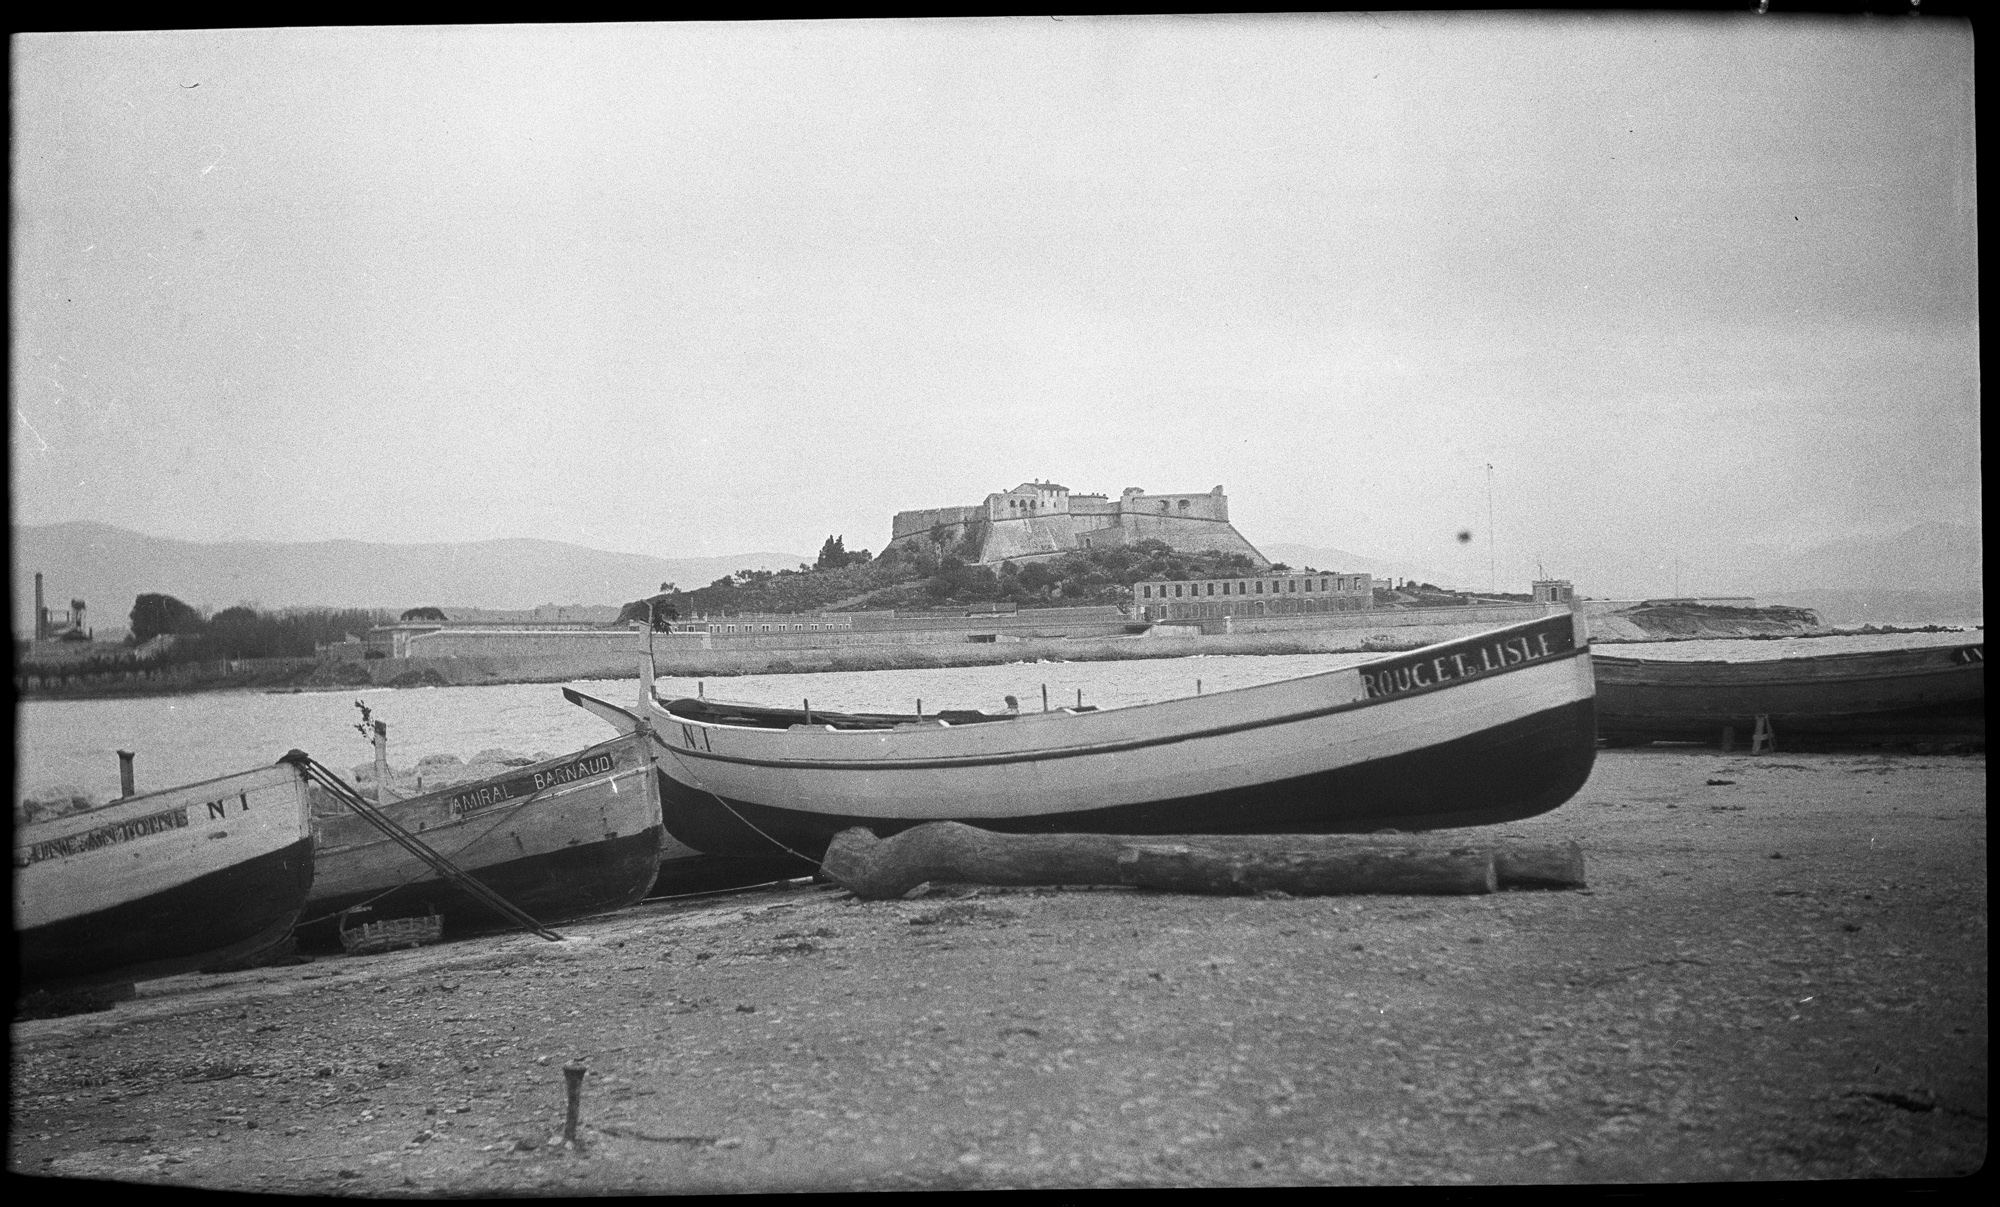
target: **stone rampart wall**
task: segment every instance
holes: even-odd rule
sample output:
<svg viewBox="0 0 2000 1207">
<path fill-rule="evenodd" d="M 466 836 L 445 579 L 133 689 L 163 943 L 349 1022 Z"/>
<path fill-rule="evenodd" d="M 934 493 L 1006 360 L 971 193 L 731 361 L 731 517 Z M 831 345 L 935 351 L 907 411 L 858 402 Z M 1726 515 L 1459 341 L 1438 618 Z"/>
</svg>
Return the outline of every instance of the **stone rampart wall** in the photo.
<svg viewBox="0 0 2000 1207">
<path fill-rule="evenodd" d="M 588 658 L 610 656 L 631 659 L 644 647 L 644 629 L 528 631 L 446 629 L 412 636 L 408 642 L 409 657 L 387 660 L 401 662 L 427 658 L 497 656 L 502 657 L 577 656 Z"/>
<path fill-rule="evenodd" d="M 1057 554 L 1077 548 L 1075 520 L 1066 512 L 993 521 L 988 526 L 979 559 L 981 564 L 995 564 L 1003 561 L 1037 555 Z"/>
<path fill-rule="evenodd" d="M 962 525 L 985 518 L 986 509 L 982 506 L 962 506 L 901 512 L 895 514 L 892 521 L 892 540 L 927 533 L 933 528 L 945 525 Z"/>
<path fill-rule="evenodd" d="M 856 613 L 857 628 L 778 633 L 655 633 L 652 644 L 660 657 L 685 650 L 801 650 L 900 645 L 966 643 L 979 634 L 1053 635 L 1060 637 L 1124 635 L 1128 622 L 1122 610 L 1109 606 L 1040 609 L 975 616 L 908 616 Z M 572 668 L 573 675 L 631 663 L 647 646 L 643 629 L 586 631 L 510 631 L 446 629 L 409 638 L 408 657 L 369 659 L 359 664 L 369 668 L 375 682 L 386 682 L 435 661 L 452 659 L 511 665 L 523 660 L 549 659 L 552 666 Z M 347 649 L 331 646 L 321 654 L 324 661 L 342 661 Z"/>
<path fill-rule="evenodd" d="M 1127 511 L 1120 515 L 1115 539 L 1103 530 L 1087 532 L 1094 545 L 1116 543 L 1129 544 L 1146 539 L 1158 539 L 1183 552 L 1210 551 L 1241 554 L 1250 557 L 1258 568 L 1267 568 L 1271 563 L 1228 522 L 1174 517 Z"/>
<path fill-rule="evenodd" d="M 1565 605 L 1523 604 L 1420 609 L 1379 609 L 1233 618 L 1229 631 L 1241 633 L 1313 630 L 1388 630 L 1439 625 L 1470 626 L 1474 632 L 1538 618 L 1554 611 L 1569 611 Z M 1204 627 L 1211 623 L 1219 630 L 1220 622 L 1204 622 Z"/>
<path fill-rule="evenodd" d="M 795 650 L 864 648 L 874 646 L 920 645 L 966 643 L 982 635 L 1004 634 L 1012 636 L 1050 634 L 1057 637 L 1116 636 L 1125 634 L 1129 625 L 1122 617 L 1112 621 L 1051 622 L 1040 626 L 970 624 L 947 627 L 917 627 L 859 632 L 765 634 L 731 637 L 715 635 L 706 648 L 717 650 Z M 673 649 L 702 648 L 699 639 L 673 638 Z M 670 644 L 662 639 L 655 648 L 665 652 Z"/>
<path fill-rule="evenodd" d="M 1108 605 L 1027 609 L 971 616 L 963 615 L 916 615 L 856 614 L 854 628 L 856 633 L 904 630 L 928 628 L 963 629 L 1004 627 L 1011 628 L 1048 628 L 1081 623 L 1122 623 L 1127 619 L 1122 609 Z"/>
<path fill-rule="evenodd" d="M 1164 517 L 1204 519 L 1228 522 L 1227 497 L 1218 490 L 1213 492 L 1181 494 L 1132 494 L 1122 496 L 1118 503 L 1120 510 L 1126 514 L 1143 514 Z"/>
</svg>

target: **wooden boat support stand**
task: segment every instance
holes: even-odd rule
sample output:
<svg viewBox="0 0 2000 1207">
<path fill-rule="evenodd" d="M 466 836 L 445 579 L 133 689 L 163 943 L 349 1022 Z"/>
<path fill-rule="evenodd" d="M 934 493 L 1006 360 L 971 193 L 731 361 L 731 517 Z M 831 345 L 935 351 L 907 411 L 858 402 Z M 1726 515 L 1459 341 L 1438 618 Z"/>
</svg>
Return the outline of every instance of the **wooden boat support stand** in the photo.
<svg viewBox="0 0 2000 1207">
<path fill-rule="evenodd" d="M 1083 834 L 1004 834 L 950 821 L 919 825 L 883 840 L 861 827 L 836 834 L 825 853 L 821 868 L 826 877 L 864 899 L 896 898 L 927 882 L 996 885 L 1123 885 L 1190 893 L 1235 894 L 1282 892 L 1293 895 L 1384 894 L 1455 895 L 1489 893 L 1502 889 L 1585 888 L 1583 852 L 1577 844 L 1472 843 L 1422 835 L 1297 835 L 1131 836 Z"/>
</svg>

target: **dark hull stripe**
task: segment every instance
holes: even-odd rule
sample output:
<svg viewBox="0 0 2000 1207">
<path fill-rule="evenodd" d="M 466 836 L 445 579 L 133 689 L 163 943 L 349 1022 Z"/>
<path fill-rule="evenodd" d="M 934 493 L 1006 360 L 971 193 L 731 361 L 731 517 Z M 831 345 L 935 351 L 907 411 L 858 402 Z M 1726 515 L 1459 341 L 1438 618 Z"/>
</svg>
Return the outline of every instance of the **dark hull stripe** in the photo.
<svg viewBox="0 0 2000 1207">
<path fill-rule="evenodd" d="M 688 846 L 717 856 L 766 857 L 780 852 L 750 825 L 815 861 L 839 831 L 861 825 L 883 837 L 926 821 L 954 820 L 989 830 L 1011 832 L 1148 834 L 1365 832 L 1387 827 L 1415 830 L 1499 823 L 1544 813 L 1569 799 L 1588 778 L 1595 756 L 1593 703 L 1583 700 L 1419 750 L 1305 776 L 1157 802 L 1014 817 L 954 817 L 945 801 L 933 817 L 899 818 L 823 814 L 728 799 L 726 809 L 715 795 L 659 772 L 668 832 Z"/>
<path fill-rule="evenodd" d="M 1747 661 L 1647 659 L 1600 654 L 1595 657 L 1602 681 L 1623 684 L 1661 684 L 1726 688 L 1748 685 L 1804 685 L 1867 683 L 1887 685 L 1940 676 L 1983 678 L 1983 645 L 1956 647 L 1936 646 Z"/>
<path fill-rule="evenodd" d="M 1354 699 L 1284 715 L 1197 729 L 1081 745 L 1060 745 L 1043 749 L 1011 749 L 1005 753 L 979 753 L 975 755 L 938 755 L 924 759 L 767 759 L 734 755 L 676 745 L 660 734 L 660 743 L 677 755 L 725 763 L 815 771 L 913 771 L 954 767 L 991 767 L 1000 763 L 1031 763 L 1128 751 L 1257 729 L 1263 729 L 1389 703 L 1396 703 L 1435 691 L 1446 691 L 1475 679 L 1456 679 L 1379 699 Z M 1480 674 L 1481 679 L 1582 656 L 1581 650 Z M 665 716 L 677 725 L 690 722 L 662 709 Z M 1335 676 L 1343 671 L 1325 671 Z"/>
<path fill-rule="evenodd" d="M 1735 727 L 1746 742 L 1760 712 L 1770 718 L 1773 731 L 1780 738 L 1864 741 L 1916 740 L 1926 737 L 1983 737 L 1986 729 L 1983 701 L 1836 714 L 1787 712 L 1779 709 L 1748 707 L 1739 712 L 1694 707 L 1670 713 L 1660 712 L 1656 701 L 1641 712 L 1628 702 L 1604 699 L 1612 693 L 1600 690 L 1599 726 L 1601 735 L 1613 739 L 1714 741 L 1723 727 Z"/>
<path fill-rule="evenodd" d="M 255 955 L 284 939 L 300 914 L 313 879 L 312 841 L 305 837 L 296 843 L 118 906 L 24 930 L 17 934 L 22 981 L 34 985 L 107 983 L 165 976 Z"/>
<path fill-rule="evenodd" d="M 1723 727 L 1750 728 L 1759 714 L 1769 716 L 1775 730 L 1798 737 L 1864 740 L 1894 736 L 1975 736 L 1984 734 L 1983 665 L 1915 667 L 1900 674 L 1877 674 L 1864 677 L 1828 675 L 1822 663 L 1838 660 L 1804 660 L 1795 668 L 1752 663 L 1696 667 L 1649 666 L 1638 672 L 1627 666 L 1604 666 L 1597 684 L 1600 731 L 1610 739 L 1713 740 Z M 1894 652 L 1895 663 L 1909 661 L 1903 653 Z M 1787 678 L 1770 678 L 1789 669 Z M 1945 651 L 1929 661 L 1942 662 Z"/>
<path fill-rule="evenodd" d="M 566 847 L 558 850 L 481 867 L 469 873 L 539 922 L 550 923 L 623 907 L 644 898 L 655 881 L 660 861 L 661 828 L 653 826 L 636 834 Z M 456 935 L 517 926 L 456 886 L 433 878 L 375 897 L 379 890 L 361 891 L 312 901 L 309 924 L 300 928 L 301 940 L 318 945 L 337 943 L 337 920 L 322 917 L 367 901 L 371 909 L 349 918 L 349 926 L 436 911 L 443 917 L 446 935 Z"/>
</svg>

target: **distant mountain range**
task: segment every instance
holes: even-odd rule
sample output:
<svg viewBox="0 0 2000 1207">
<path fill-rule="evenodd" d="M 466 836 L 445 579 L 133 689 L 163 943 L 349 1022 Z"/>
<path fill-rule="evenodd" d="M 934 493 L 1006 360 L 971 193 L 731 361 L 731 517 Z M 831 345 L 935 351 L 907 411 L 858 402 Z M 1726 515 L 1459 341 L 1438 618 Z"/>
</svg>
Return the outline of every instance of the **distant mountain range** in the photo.
<svg viewBox="0 0 2000 1207">
<path fill-rule="evenodd" d="M 527 609 L 549 604 L 616 605 L 657 592 L 662 581 L 695 587 L 740 569 L 790 569 L 813 559 L 776 551 L 681 559 L 607 552 L 562 542 L 533 539 L 402 545 L 345 540 L 299 543 L 257 542 L 201 543 L 157 538 L 91 521 L 13 528 L 13 626 L 17 635 L 33 632 L 34 573 L 43 573 L 46 605 L 64 611 L 73 597 L 87 603 L 86 623 L 101 636 L 125 629 L 136 595 L 157 591 L 211 611 L 246 602 L 268 609 L 298 606 L 359 607 L 401 610 L 417 606 Z"/>
<path fill-rule="evenodd" d="M 13 529 L 14 632 L 33 630 L 33 574 L 44 574 L 47 605 L 62 611 L 73 597 L 87 601 L 87 623 L 103 635 L 123 630 L 136 595 L 156 591 L 214 611 L 243 602 L 270 609 L 294 606 L 365 607 L 399 611 L 416 606 L 521 610 L 547 605 L 617 605 L 656 592 L 663 581 L 696 587 L 740 569 L 783 570 L 812 560 L 798 554 L 766 552 L 679 559 L 607 552 L 563 542 L 533 539 L 406 545 L 354 541 L 202 543 L 156 538 L 93 521 Z M 1724 541 L 1703 545 L 1699 561 L 1691 558 L 1684 594 L 1752 594 L 1762 602 L 1815 607 L 1828 622 L 1965 622 L 1983 619 L 1983 539 L 1976 526 L 1929 523 L 1888 538 L 1855 538 L 1794 554 Z M 1671 595 L 1671 570 L 1661 571 L 1659 550 L 1609 548 L 1574 551 L 1550 572 L 1573 579 L 1581 593 L 1603 598 Z M 1317 546 L 1275 543 L 1259 546 L 1276 563 L 1475 588 L 1436 568 Z"/>
<path fill-rule="evenodd" d="M 1658 597 L 1674 594 L 1676 555 L 1683 561 L 1682 595 L 1750 595 L 1762 603 L 1812 607 L 1828 624 L 1893 623 L 1971 623 L 1983 621 L 1983 533 L 1975 526 L 1932 522 L 1918 525 L 1889 537 L 1848 538 L 1804 551 L 1788 552 L 1735 540 L 1689 541 L 1683 554 L 1655 548 L 1605 547 L 1549 551 L 1551 576 L 1571 578 L 1581 594 L 1597 598 Z M 1366 557 L 1340 549 L 1293 544 L 1261 544 L 1269 558 L 1297 567 L 1363 571 L 1373 575 L 1475 589 L 1481 584 L 1436 568 Z M 1501 582 L 1501 590 L 1526 591 L 1526 582 Z"/>
<path fill-rule="evenodd" d="M 1580 592 L 1596 598 L 1673 595 L 1673 561 L 1680 555 L 1687 573 L 1681 594 L 1743 594 L 1760 596 L 1804 592 L 1898 591 L 1976 593 L 1983 589 L 1983 537 L 1979 527 L 1927 522 L 1891 536 L 1846 539 L 1803 551 L 1788 552 L 1737 540 L 1689 540 L 1678 554 L 1672 550 L 1615 546 L 1548 550 L 1551 576 L 1571 578 Z M 1266 544 L 1259 546 L 1273 561 L 1330 569 L 1366 571 L 1378 577 L 1401 577 L 1461 588 L 1479 587 L 1446 570 L 1362 556 L 1341 549 L 1291 544 Z M 1501 590 L 1524 591 L 1528 584 L 1501 582 Z"/>
<path fill-rule="evenodd" d="M 1762 592 L 1865 590 L 1981 591 L 1983 587 L 1983 533 L 1977 526 L 1926 522 L 1889 537 L 1851 538 L 1773 560 L 1766 569 L 1742 571 Z"/>
</svg>

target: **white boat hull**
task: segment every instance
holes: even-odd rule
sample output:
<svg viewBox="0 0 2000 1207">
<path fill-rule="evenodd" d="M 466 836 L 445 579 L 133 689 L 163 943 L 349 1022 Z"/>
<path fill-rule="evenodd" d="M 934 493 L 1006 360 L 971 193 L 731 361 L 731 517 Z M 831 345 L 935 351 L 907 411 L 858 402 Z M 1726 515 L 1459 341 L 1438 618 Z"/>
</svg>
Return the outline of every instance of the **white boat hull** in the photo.
<svg viewBox="0 0 2000 1207">
<path fill-rule="evenodd" d="M 283 940 L 298 917 L 313 878 L 307 787 L 296 766 L 280 764 L 211 781 L 115 801 L 91 810 L 32 824 L 16 833 L 13 852 L 15 921 L 24 982 L 41 984 L 143 979 L 248 956 Z"/>
<path fill-rule="evenodd" d="M 814 860 L 834 833 L 855 824 L 886 833 L 931 820 L 954 820 L 1002 830 L 1146 833 L 1305 832 L 1431 828 L 1506 820 L 1552 809 L 1580 788 L 1594 759 L 1593 681 L 1581 619 L 1567 613 L 1343 670 L 1227 692 L 1101 712 L 1058 712 L 961 725 L 932 722 L 877 729 L 729 724 L 703 719 L 694 701 L 654 707 L 652 718 L 666 827 L 677 839 L 709 854 L 759 855 L 783 848 Z"/>
</svg>

